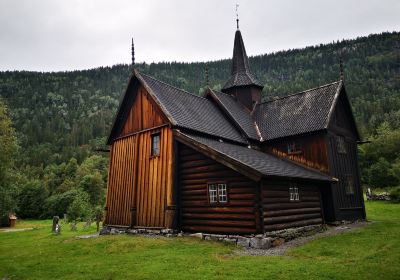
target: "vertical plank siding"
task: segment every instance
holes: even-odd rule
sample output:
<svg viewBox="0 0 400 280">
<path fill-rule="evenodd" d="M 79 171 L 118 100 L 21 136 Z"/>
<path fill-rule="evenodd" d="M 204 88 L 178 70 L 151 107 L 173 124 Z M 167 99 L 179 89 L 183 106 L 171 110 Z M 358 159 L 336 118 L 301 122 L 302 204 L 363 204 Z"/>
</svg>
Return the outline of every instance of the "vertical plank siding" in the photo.
<svg viewBox="0 0 400 280">
<path fill-rule="evenodd" d="M 304 165 L 322 171 L 320 172 L 329 173 L 329 169 L 328 152 L 324 134 L 317 135 L 311 135 L 296 137 L 291 137 L 281 140 L 278 142 L 272 142 L 268 143 L 265 149 L 268 152 L 276 155 L 280 157 L 284 157 Z M 301 145 L 301 152 L 298 153 L 288 154 L 288 144 L 289 144 L 294 142 Z"/>
<path fill-rule="evenodd" d="M 180 143 L 179 147 L 178 182 L 180 190 L 181 226 L 184 231 L 193 232 L 236 233 L 255 233 L 256 231 L 256 199 L 257 183 L 229 168 Z M 226 183 L 228 188 L 228 203 L 217 205 L 210 205 L 208 197 L 207 183 L 212 183 L 215 182 Z"/>
<path fill-rule="evenodd" d="M 167 121 L 161 112 L 158 108 L 152 101 L 149 95 L 144 87 L 140 86 L 138 90 L 137 96 L 131 108 L 124 125 L 120 136 L 128 135 L 129 134 L 143 130 L 159 126 L 167 123 Z"/>
<path fill-rule="evenodd" d="M 331 156 L 332 170 L 333 175 L 339 179 L 339 182 L 333 186 L 333 190 L 336 194 L 339 210 L 341 209 L 358 208 L 362 207 L 362 190 L 359 178 L 357 162 L 357 146 L 355 142 L 356 141 L 346 140 L 345 143 L 347 154 L 341 154 L 337 152 L 337 145 L 335 136 L 329 137 L 329 142 L 330 148 L 332 152 Z M 354 187 L 354 194 L 346 194 L 346 176 L 350 175 L 353 177 Z"/>
<path fill-rule="evenodd" d="M 135 199 L 134 195 L 135 195 L 134 189 L 135 185 L 135 161 L 136 145 L 134 135 L 129 137 L 123 138 L 115 141 L 111 148 L 110 166 L 109 173 L 108 187 L 106 203 L 106 212 L 105 223 L 112 225 L 131 225 L 131 208 Z"/>
<path fill-rule="evenodd" d="M 261 196 L 262 196 L 263 213 L 264 231 L 266 232 L 284 229 L 294 227 L 304 226 L 323 223 L 321 197 L 319 188 L 309 183 L 302 183 L 298 182 L 297 186 L 299 190 L 300 201 L 290 201 L 290 196 L 289 191 L 290 183 L 283 181 L 275 181 L 265 180 L 263 184 Z"/>
<path fill-rule="evenodd" d="M 170 227 L 170 223 L 166 221 L 166 207 L 174 202 L 168 197 L 172 192 L 172 130 L 167 126 L 168 122 L 162 112 L 154 103 L 144 87 L 139 86 L 135 100 L 128 114 L 121 133 L 111 146 L 111 151 L 108 188 L 106 206 L 107 211 L 105 220 L 106 224 L 113 225 L 150 227 Z M 153 133 L 160 133 L 160 155 L 151 157 L 151 138 Z"/>
<path fill-rule="evenodd" d="M 146 227 L 171 227 L 165 220 L 167 203 L 174 203 L 166 197 L 166 193 L 172 193 L 172 132 L 170 128 L 166 127 L 159 129 L 151 130 L 126 137 L 118 139 L 113 143 L 111 151 L 109 176 L 107 197 L 106 204 L 106 216 L 105 223 L 111 225 L 135 226 Z M 151 135 L 156 132 L 160 134 L 160 155 L 151 157 Z M 137 214 L 132 215 L 132 211 Z"/>
</svg>

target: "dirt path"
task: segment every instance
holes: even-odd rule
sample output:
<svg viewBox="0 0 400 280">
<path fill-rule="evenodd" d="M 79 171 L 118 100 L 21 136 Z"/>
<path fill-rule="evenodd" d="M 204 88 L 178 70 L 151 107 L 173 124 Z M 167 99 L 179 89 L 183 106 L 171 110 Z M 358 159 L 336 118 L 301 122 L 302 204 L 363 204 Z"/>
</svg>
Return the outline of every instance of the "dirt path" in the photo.
<svg viewBox="0 0 400 280">
<path fill-rule="evenodd" d="M 288 249 L 294 248 L 305 244 L 306 243 L 319 238 L 327 236 L 332 236 L 340 234 L 354 230 L 365 226 L 371 224 L 371 222 L 356 222 L 354 223 L 341 225 L 339 226 L 328 226 L 328 229 L 326 231 L 309 236 L 297 238 L 290 241 L 286 242 L 280 246 L 271 248 L 266 250 L 260 249 L 246 248 L 235 250 L 230 256 L 280 256 L 285 255 Z"/>
</svg>

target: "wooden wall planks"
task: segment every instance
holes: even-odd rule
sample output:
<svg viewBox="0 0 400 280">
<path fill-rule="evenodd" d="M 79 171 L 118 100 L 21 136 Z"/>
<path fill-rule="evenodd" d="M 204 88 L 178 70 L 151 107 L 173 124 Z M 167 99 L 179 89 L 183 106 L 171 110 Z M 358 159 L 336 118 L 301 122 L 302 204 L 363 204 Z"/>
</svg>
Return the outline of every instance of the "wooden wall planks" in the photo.
<svg viewBox="0 0 400 280">
<path fill-rule="evenodd" d="M 264 231 L 271 231 L 294 227 L 323 223 L 321 199 L 319 188 L 309 183 L 297 183 L 300 199 L 299 201 L 290 201 L 289 188 L 291 183 L 282 181 L 276 181 L 264 180 L 261 197 L 262 195 Z"/>
<path fill-rule="evenodd" d="M 280 157 L 284 157 L 302 164 L 309 167 L 317 169 L 325 173 L 329 173 L 329 168 L 328 153 L 325 134 L 320 134 L 318 135 L 310 135 L 294 137 L 290 137 L 279 141 L 280 142 L 272 142 L 268 143 L 265 149 L 268 152 L 276 155 Z M 288 154 L 288 144 L 293 143 L 300 144 L 302 147 L 302 151 L 298 153 Z"/>
<path fill-rule="evenodd" d="M 181 225 L 183 230 L 193 232 L 234 233 L 256 233 L 256 197 L 257 183 L 229 168 L 182 144 L 179 144 L 179 185 L 180 189 Z M 208 200 L 207 184 L 212 182 L 225 182 L 228 187 L 228 203 L 217 206 L 211 205 Z"/>
<path fill-rule="evenodd" d="M 169 222 L 166 222 L 165 213 L 166 206 L 172 206 L 174 202 L 168 195 L 172 196 L 172 133 L 171 129 L 167 127 L 157 129 L 148 130 L 141 133 L 118 139 L 113 143 L 111 151 L 108 190 L 106 203 L 107 209 L 105 223 L 111 225 L 137 226 L 144 227 L 170 227 Z M 153 133 L 159 133 L 160 137 L 160 156 L 151 156 L 151 137 Z"/>
<path fill-rule="evenodd" d="M 137 96 L 131 108 L 126 120 L 120 136 L 122 136 L 143 130 L 159 126 L 168 123 L 166 118 L 158 107 L 154 103 L 149 95 L 143 86 L 140 86 L 138 90 Z"/>
</svg>

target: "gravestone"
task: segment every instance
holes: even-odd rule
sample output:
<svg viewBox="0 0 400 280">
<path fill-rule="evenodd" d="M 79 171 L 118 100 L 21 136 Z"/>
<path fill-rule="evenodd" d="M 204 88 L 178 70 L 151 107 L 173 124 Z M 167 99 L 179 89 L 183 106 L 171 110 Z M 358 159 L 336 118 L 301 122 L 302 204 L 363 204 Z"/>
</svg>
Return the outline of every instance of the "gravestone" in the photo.
<svg viewBox="0 0 400 280">
<path fill-rule="evenodd" d="M 59 223 L 59 216 L 53 216 L 52 232 L 56 232 L 56 228 Z"/>
</svg>

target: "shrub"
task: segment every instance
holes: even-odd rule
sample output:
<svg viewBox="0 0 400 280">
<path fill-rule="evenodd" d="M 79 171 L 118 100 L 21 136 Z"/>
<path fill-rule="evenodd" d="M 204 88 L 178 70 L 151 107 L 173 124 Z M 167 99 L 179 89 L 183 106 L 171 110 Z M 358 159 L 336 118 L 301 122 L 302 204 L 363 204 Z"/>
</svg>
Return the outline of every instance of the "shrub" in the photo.
<svg viewBox="0 0 400 280">
<path fill-rule="evenodd" d="M 46 187 L 38 180 L 33 180 L 27 182 L 23 187 L 19 195 L 18 205 L 19 211 L 17 211 L 17 215 L 22 218 L 39 218 L 42 214 L 45 201 L 48 196 L 48 192 Z"/>
<path fill-rule="evenodd" d="M 69 219 L 75 223 L 76 223 L 77 220 L 82 219 L 89 217 L 90 217 L 91 213 L 90 205 L 88 202 L 86 197 L 78 195 L 74 200 L 68 208 L 67 213 Z"/>
<path fill-rule="evenodd" d="M 391 200 L 394 202 L 400 203 L 400 186 L 399 186 L 397 187 L 396 187 L 392 189 L 391 188 L 390 194 Z"/>
<path fill-rule="evenodd" d="M 63 193 L 50 196 L 46 201 L 45 206 L 46 211 L 43 213 L 43 217 L 50 218 L 56 215 L 60 216 L 61 218 L 65 212 L 66 214 L 68 209 L 75 199 L 79 196 L 83 197 L 87 201 L 89 196 L 85 193 L 79 190 L 75 189 Z"/>
</svg>

